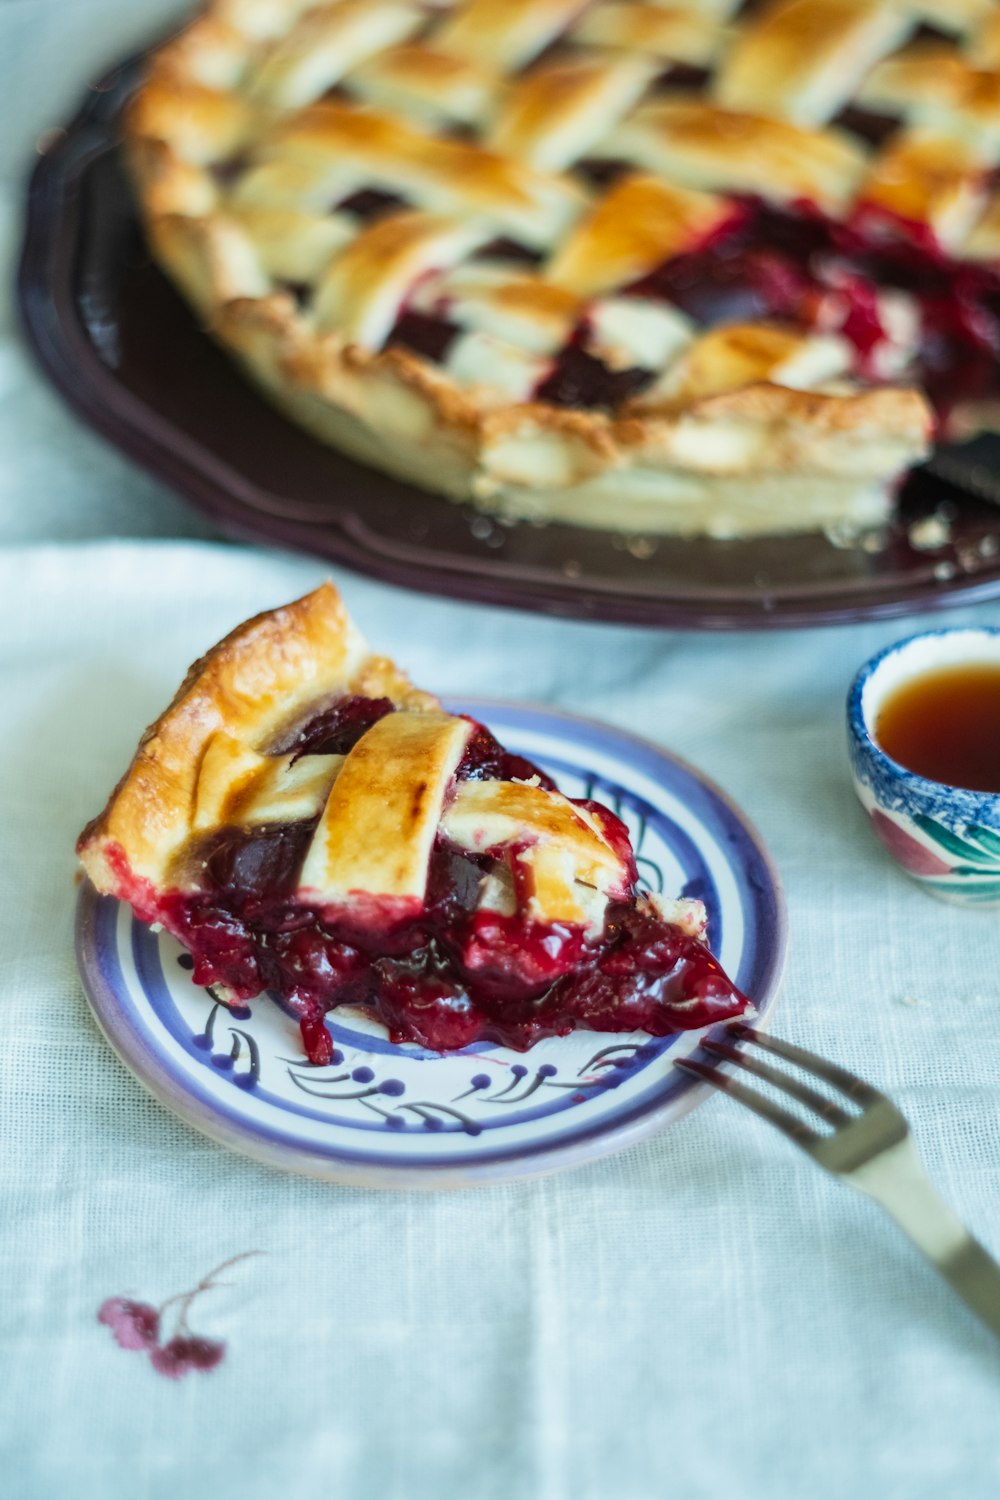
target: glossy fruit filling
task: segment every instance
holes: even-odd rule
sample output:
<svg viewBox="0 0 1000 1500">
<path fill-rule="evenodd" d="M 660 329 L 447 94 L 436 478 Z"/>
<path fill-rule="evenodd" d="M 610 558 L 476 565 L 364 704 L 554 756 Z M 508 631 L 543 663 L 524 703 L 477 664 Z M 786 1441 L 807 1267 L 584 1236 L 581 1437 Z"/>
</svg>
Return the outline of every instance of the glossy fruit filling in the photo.
<svg viewBox="0 0 1000 1500">
<path fill-rule="evenodd" d="M 1000 277 L 990 268 L 954 260 L 941 249 L 925 226 L 907 224 L 869 205 L 861 205 L 847 222 L 833 220 L 807 201 L 779 208 L 748 196 L 708 241 L 666 261 L 623 293 L 670 302 L 702 329 L 733 322 L 774 320 L 817 332 L 841 334 L 854 349 L 853 377 L 878 384 L 895 378 L 925 389 L 944 429 L 956 404 L 1000 393 Z M 532 399 L 559 406 L 614 410 L 651 383 L 657 372 L 639 367 L 612 369 L 587 347 L 587 326 L 583 322 L 560 352 L 533 392 Z M 459 328 L 444 317 L 404 309 L 389 339 L 438 364 L 445 362 Z M 912 313 L 912 329 L 902 346 L 888 318 L 884 294 L 905 296 Z"/>
<path fill-rule="evenodd" d="M 122 891 L 145 919 L 161 921 L 192 952 L 195 983 L 221 986 L 232 1000 L 244 1001 L 269 989 L 299 1016 L 305 1052 L 315 1065 L 329 1061 L 333 1046 L 323 1018 L 337 1006 L 357 1006 L 383 1023 L 392 1038 L 445 1052 L 485 1038 L 523 1051 L 539 1039 L 580 1028 L 665 1034 L 743 1013 L 747 1004 L 703 942 L 661 917 L 654 906 L 635 892 L 636 871 L 627 832 L 615 815 L 598 803 L 585 803 L 629 873 L 632 895 L 608 905 L 601 934 L 588 937 L 579 925 L 540 922 L 479 907 L 482 883 L 501 864 L 515 894 L 525 880 L 524 848 L 471 855 L 439 837 L 432 851 L 424 909 L 401 920 L 374 900 L 339 911 L 317 910 L 296 898 L 299 873 L 317 821 L 217 830 L 192 853 L 200 872 L 200 889 L 156 895 L 131 878 L 122 862 Z M 344 698 L 291 735 L 284 752 L 346 754 L 376 720 L 395 709 L 388 699 Z M 526 760 L 505 750 L 485 727 L 476 723 L 456 775 L 457 780 L 530 778 L 551 789 L 553 782 Z"/>
</svg>

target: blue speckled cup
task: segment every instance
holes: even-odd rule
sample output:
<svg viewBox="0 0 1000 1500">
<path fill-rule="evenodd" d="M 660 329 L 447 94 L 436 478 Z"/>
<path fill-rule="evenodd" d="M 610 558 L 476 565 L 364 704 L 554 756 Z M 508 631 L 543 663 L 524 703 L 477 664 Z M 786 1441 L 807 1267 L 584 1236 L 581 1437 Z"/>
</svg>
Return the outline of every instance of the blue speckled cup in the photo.
<svg viewBox="0 0 1000 1500">
<path fill-rule="evenodd" d="M 849 749 L 855 789 L 879 839 L 892 856 L 928 893 L 950 902 L 980 906 L 1000 906 L 1000 794 L 964 790 L 930 780 L 909 770 L 888 756 L 875 742 L 874 729 L 881 707 L 889 695 L 906 682 L 926 672 L 953 666 L 1000 664 L 1000 627 L 957 627 L 922 633 L 896 643 L 865 663 L 853 681 L 848 700 Z"/>
</svg>

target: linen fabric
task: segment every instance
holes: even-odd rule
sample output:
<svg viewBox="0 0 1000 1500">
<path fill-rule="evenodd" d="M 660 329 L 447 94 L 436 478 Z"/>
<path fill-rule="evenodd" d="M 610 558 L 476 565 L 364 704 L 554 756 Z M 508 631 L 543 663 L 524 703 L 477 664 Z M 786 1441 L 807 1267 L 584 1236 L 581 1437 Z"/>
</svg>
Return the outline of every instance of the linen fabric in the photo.
<svg viewBox="0 0 1000 1500">
<path fill-rule="evenodd" d="M 0 907 L 0 1268 L 0 1492 L 11 1500 L 264 1500 L 276 1493 L 353 1500 L 783 1500 L 994 1500 L 1000 1485 L 1000 1349 L 875 1207 L 826 1177 L 766 1125 L 716 1097 L 646 1144 L 563 1176 L 448 1195 L 342 1189 L 260 1167 L 218 1147 L 171 1116 L 119 1064 L 91 1021 L 73 959 L 74 837 L 119 776 L 143 726 L 161 710 L 189 662 L 241 618 L 302 593 L 330 571 L 318 563 L 209 543 L 206 522 L 72 419 L 17 342 L 6 271 L 0 318 Z M 773 1029 L 850 1066 L 891 1093 L 908 1115 L 936 1184 L 987 1246 L 1000 1254 L 1000 925 L 995 914 L 937 905 L 907 880 L 875 844 L 849 786 L 842 702 L 855 668 L 880 646 L 941 617 L 762 635 L 698 636 L 559 621 L 421 598 L 332 570 L 362 628 L 423 685 L 444 694 L 504 694 L 596 716 L 670 747 L 718 781 L 755 820 L 785 881 L 791 957 Z M 5 0 L 0 7 L 0 241 L 12 269 L 25 171 L 35 138 L 74 109 L 85 82 L 177 14 L 166 0 Z M 231 1256 L 257 1249 L 191 1308 L 192 1329 L 228 1345 L 220 1367 L 171 1383 L 96 1322 L 98 1306 L 114 1295 L 159 1305 Z M 943 617 L 1000 623 L 1000 604 Z"/>
<path fill-rule="evenodd" d="M 162 708 L 190 660 L 243 617 L 302 593 L 328 571 L 317 563 L 198 543 L 114 542 L 8 548 L 0 553 L 0 669 L 4 706 L 0 888 L 0 1136 L 4 1143 L 0 1339 L 6 1375 L 0 1410 L 0 1449 L 13 1496 L 266 1497 L 277 1488 L 345 1497 L 594 1500 L 929 1497 L 961 1482 L 964 1496 L 995 1495 L 1000 1449 L 995 1420 L 1000 1350 L 876 1208 L 824 1176 L 770 1128 L 719 1098 L 645 1144 L 564 1176 L 449 1195 L 343 1189 L 271 1171 L 224 1151 L 172 1117 L 124 1070 L 94 1027 L 74 968 L 74 835 L 110 791 L 144 725 Z M 1000 1251 L 997 986 L 1000 931 L 995 915 L 932 903 L 879 850 L 852 795 L 844 750 L 843 699 L 854 666 L 902 629 L 897 623 L 771 636 L 687 636 L 549 620 L 426 599 L 334 573 L 361 627 L 423 682 L 447 694 L 508 694 L 595 715 L 671 747 L 715 778 L 757 822 L 786 884 L 791 930 L 789 969 L 773 1028 L 843 1062 L 891 1093 L 909 1116 L 937 1184 L 988 1246 Z M 192 1309 L 192 1328 L 230 1345 L 220 1368 L 170 1384 L 96 1322 L 97 1306 L 114 1294 L 157 1304 L 245 1250 L 266 1252 L 236 1267 Z M 953 618 L 1000 619 L 996 606 Z"/>
</svg>

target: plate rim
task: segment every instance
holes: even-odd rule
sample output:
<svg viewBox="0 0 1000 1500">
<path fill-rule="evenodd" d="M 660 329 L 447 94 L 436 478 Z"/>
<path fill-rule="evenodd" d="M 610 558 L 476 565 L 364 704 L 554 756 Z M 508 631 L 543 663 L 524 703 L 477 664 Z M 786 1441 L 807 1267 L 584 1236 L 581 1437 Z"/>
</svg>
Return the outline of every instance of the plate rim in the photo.
<svg viewBox="0 0 1000 1500">
<path fill-rule="evenodd" d="M 312 1149 L 306 1141 L 287 1147 L 258 1136 L 251 1125 L 230 1126 L 224 1116 L 194 1099 L 178 1081 L 155 1049 L 148 1046 L 122 1011 L 117 994 L 95 957 L 95 916 L 102 898 L 88 879 L 81 880 L 76 908 L 74 945 L 77 968 L 90 1011 L 104 1039 L 131 1074 L 154 1098 L 185 1124 L 229 1150 L 264 1165 L 336 1185 L 371 1188 L 439 1190 L 530 1180 L 587 1165 L 646 1139 L 679 1120 L 712 1094 L 711 1085 L 686 1077 L 681 1093 L 620 1123 L 596 1126 L 591 1136 L 539 1148 L 530 1155 L 456 1163 L 415 1162 L 404 1166 L 364 1163 Z M 767 1029 L 781 990 L 788 954 L 788 915 L 783 885 L 774 861 L 755 824 L 727 792 L 685 758 L 648 739 L 601 720 L 536 703 L 493 697 L 462 698 L 451 706 L 479 717 L 501 710 L 513 711 L 542 723 L 549 719 L 599 732 L 608 742 L 623 742 L 695 780 L 741 829 L 766 875 L 774 913 L 774 930 L 769 946 L 765 994 L 755 997 L 761 1013 L 755 1025 Z M 717 1034 L 725 1022 L 712 1029 Z"/>
<path fill-rule="evenodd" d="M 614 623 L 717 631 L 799 628 L 894 617 L 983 601 L 1000 594 L 1000 560 L 976 573 L 917 580 L 898 575 L 866 590 L 848 580 L 817 596 L 806 579 L 758 594 L 706 587 L 695 595 L 630 590 L 627 582 L 549 574 L 538 580 L 528 564 L 518 578 L 494 570 L 487 559 L 402 557 L 389 546 L 377 550 L 353 532 L 350 513 L 312 522 L 248 500 L 254 486 L 185 430 L 119 381 L 96 353 L 78 317 L 70 283 L 81 226 L 77 185 L 90 160 L 115 145 L 119 95 L 144 52 L 122 59 L 94 84 L 74 117 L 43 137 L 27 187 L 27 204 L 16 286 L 18 310 L 24 335 L 49 380 L 79 416 L 137 463 L 173 488 L 224 533 L 242 540 L 282 546 L 325 558 L 395 586 L 476 603 Z M 370 471 L 354 464 L 360 480 Z"/>
</svg>

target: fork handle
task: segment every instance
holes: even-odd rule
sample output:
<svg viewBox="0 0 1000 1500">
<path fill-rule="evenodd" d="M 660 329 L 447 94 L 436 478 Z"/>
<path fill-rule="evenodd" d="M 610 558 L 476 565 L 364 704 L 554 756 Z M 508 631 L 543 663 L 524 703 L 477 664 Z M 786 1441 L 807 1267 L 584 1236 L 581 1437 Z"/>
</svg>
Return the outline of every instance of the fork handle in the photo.
<svg viewBox="0 0 1000 1500">
<path fill-rule="evenodd" d="M 880 1203 L 966 1304 L 996 1335 L 1000 1336 L 1000 1266 L 970 1234 L 961 1221 L 931 1185 L 910 1135 L 898 1144 L 843 1178 L 851 1185 Z"/>
</svg>

